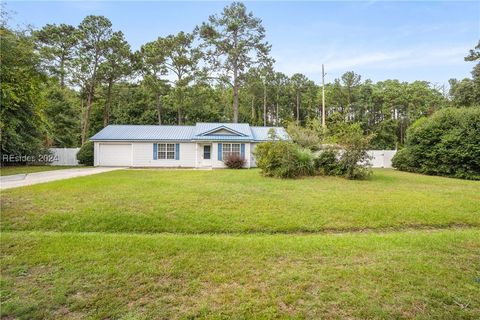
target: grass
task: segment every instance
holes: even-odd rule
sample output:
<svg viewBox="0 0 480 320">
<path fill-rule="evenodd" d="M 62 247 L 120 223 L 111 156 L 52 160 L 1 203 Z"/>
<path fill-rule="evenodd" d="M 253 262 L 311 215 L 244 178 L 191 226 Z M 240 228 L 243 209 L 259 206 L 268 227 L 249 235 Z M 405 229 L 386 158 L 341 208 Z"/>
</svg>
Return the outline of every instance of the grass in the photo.
<svg viewBox="0 0 480 320">
<path fill-rule="evenodd" d="M 439 232 L 405 232 L 386 234 L 305 235 L 134 235 L 122 234 L 19 232 L 2 234 L 2 312 L 6 315 L 28 319 L 63 318 L 183 319 L 202 318 L 219 319 L 242 318 L 317 318 L 399 319 L 404 318 L 435 319 L 477 319 L 480 314 L 480 266 L 479 262 L 480 234 L 478 230 L 450 230 Z"/>
<path fill-rule="evenodd" d="M 152 233 L 161 232 L 184 233 L 289 233 L 331 231 L 347 231 L 368 229 L 433 228 L 452 226 L 480 226 L 480 182 L 418 175 L 388 170 L 377 170 L 371 180 L 361 181 L 351 181 L 340 178 L 327 178 L 319 177 L 292 181 L 261 177 L 256 170 L 181 171 L 151 170 L 124 170 L 9 190 L 2 193 L 2 227 L 6 230 L 85 231 L 110 232 L 137 232 Z"/>
<path fill-rule="evenodd" d="M 5 176 L 19 174 L 23 174 L 39 172 L 57 170 L 74 168 L 78 168 L 78 166 L 58 166 L 40 165 L 34 166 L 36 165 L 31 165 L 29 166 L 11 166 L 1 167 L 0 170 L 0 176 Z"/>
<path fill-rule="evenodd" d="M 38 319 L 153 319 L 247 319 L 251 318 L 310 319 L 479 319 L 480 312 L 480 183 L 377 169 L 371 180 L 358 181 L 321 177 L 298 180 L 278 180 L 261 177 L 256 170 L 224 170 L 212 171 L 124 170 L 2 191 L 1 247 L 1 318 Z"/>
</svg>

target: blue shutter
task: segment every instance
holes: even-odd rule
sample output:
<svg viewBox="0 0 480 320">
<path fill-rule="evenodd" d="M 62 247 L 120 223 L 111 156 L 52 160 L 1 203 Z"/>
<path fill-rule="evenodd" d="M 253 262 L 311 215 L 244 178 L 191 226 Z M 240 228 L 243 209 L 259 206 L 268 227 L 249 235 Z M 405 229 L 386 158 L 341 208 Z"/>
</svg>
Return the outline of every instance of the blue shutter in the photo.
<svg viewBox="0 0 480 320">
<path fill-rule="evenodd" d="M 218 160 L 221 161 L 222 161 L 222 144 L 220 143 L 218 143 Z"/>
<path fill-rule="evenodd" d="M 180 158 L 180 145 L 178 142 L 175 146 L 175 160 L 179 160 Z"/>
<path fill-rule="evenodd" d="M 243 142 L 240 146 L 241 152 L 241 156 L 244 160 L 245 158 L 245 145 Z"/>
<path fill-rule="evenodd" d="M 153 145 L 153 159 L 156 160 L 158 159 L 158 145 L 159 144 L 155 143 Z"/>
</svg>

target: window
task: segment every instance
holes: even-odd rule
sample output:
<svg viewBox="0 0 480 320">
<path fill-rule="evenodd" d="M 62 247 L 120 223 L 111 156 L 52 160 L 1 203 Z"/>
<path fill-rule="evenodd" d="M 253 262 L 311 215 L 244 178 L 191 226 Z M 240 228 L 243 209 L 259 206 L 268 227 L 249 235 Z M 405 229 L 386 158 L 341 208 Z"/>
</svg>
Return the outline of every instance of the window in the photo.
<svg viewBox="0 0 480 320">
<path fill-rule="evenodd" d="M 158 159 L 172 159 L 172 160 L 176 159 L 175 154 L 175 144 L 167 143 L 161 143 L 159 144 L 158 145 Z"/>
<path fill-rule="evenodd" d="M 222 146 L 223 158 L 224 159 L 230 155 L 233 154 L 240 156 L 240 144 L 231 143 L 233 144 L 228 143 L 224 143 Z"/>
<path fill-rule="evenodd" d="M 207 160 L 211 159 L 211 146 L 209 145 L 204 145 L 203 150 L 203 157 L 206 161 Z"/>
</svg>

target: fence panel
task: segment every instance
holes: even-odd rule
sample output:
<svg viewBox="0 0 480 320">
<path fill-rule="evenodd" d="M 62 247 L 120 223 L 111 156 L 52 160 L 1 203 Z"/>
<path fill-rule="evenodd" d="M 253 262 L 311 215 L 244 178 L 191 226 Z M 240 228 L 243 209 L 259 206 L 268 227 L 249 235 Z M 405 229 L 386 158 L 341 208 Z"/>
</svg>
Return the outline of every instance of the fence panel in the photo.
<svg viewBox="0 0 480 320">
<path fill-rule="evenodd" d="M 368 153 L 372 158 L 370 161 L 372 165 L 373 168 L 392 168 L 392 164 L 391 160 L 395 154 L 396 154 L 397 150 L 369 150 Z"/>
<path fill-rule="evenodd" d="M 51 148 L 49 149 L 52 154 L 54 160 L 49 164 L 51 165 L 66 166 L 74 166 L 79 165 L 78 161 L 76 158 L 76 156 L 80 148 Z"/>
</svg>

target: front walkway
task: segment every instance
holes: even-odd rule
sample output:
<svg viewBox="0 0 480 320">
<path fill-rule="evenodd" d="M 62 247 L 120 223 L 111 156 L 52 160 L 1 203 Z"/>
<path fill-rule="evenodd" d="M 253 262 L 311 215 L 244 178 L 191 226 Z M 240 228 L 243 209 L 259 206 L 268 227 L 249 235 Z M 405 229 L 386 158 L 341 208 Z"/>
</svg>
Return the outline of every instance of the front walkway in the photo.
<svg viewBox="0 0 480 320">
<path fill-rule="evenodd" d="M 0 189 L 6 189 L 24 186 L 53 181 L 66 179 L 83 176 L 91 175 L 106 172 L 122 169 L 125 169 L 121 167 L 95 167 L 91 168 L 79 168 L 60 170 L 56 170 L 32 173 L 24 174 L 19 174 L 7 176 L 0 176 Z"/>
</svg>

